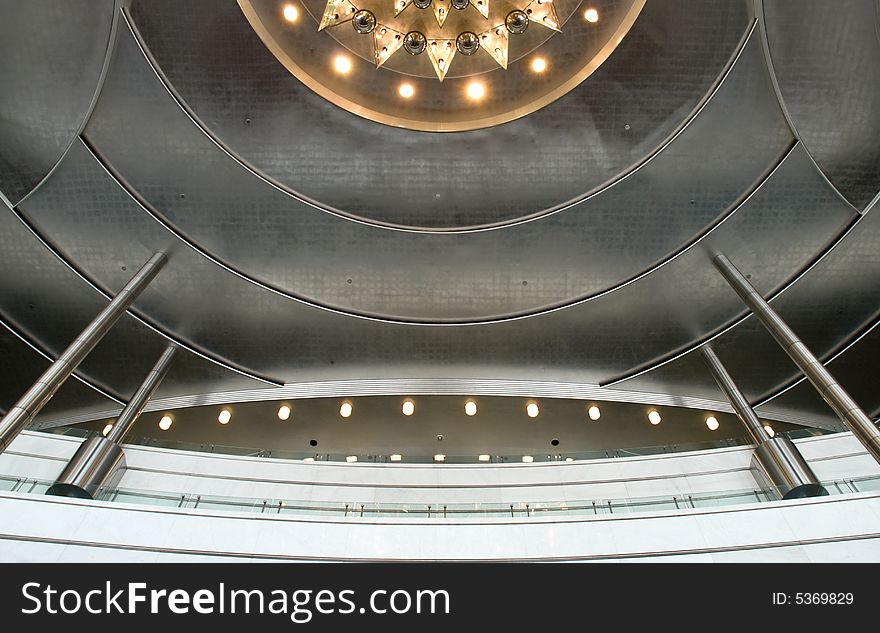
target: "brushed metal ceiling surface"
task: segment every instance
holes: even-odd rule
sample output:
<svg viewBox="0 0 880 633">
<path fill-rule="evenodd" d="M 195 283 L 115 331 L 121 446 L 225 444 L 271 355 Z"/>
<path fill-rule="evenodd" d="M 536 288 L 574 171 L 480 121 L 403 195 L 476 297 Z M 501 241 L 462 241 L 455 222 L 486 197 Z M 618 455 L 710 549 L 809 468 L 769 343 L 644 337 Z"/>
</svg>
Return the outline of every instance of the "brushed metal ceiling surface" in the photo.
<svg viewBox="0 0 880 633">
<path fill-rule="evenodd" d="M 85 282 L 47 250 L 5 205 L 0 205 L 0 316 L 26 338 L 39 344 L 54 360 L 106 304 L 107 299 Z M 126 314 L 80 366 L 82 374 L 119 399 L 125 399 L 133 393 L 168 343 L 165 339 Z M 218 385 L 229 385 L 233 389 L 252 389 L 266 386 L 182 350 L 157 394 L 179 395 L 212 390 Z M 123 254 L 123 258 L 105 262 L 116 269 L 123 278 L 130 276 L 143 263 Z M 41 372 L 21 374 L 32 383 Z M 125 284 L 108 286 L 115 292 Z M 108 407 L 107 401 L 100 403 L 99 410 Z M 44 417 L 56 417 L 48 410 Z"/>
<path fill-rule="evenodd" d="M 67 0 L 63 2 L 0 0 L 0 108 L 0 190 L 10 201 L 17 202 L 48 174 L 83 124 L 97 88 L 108 46 L 113 18 L 114 0 Z"/>
<path fill-rule="evenodd" d="M 774 287 L 801 269 L 815 252 L 852 217 L 852 211 L 821 180 L 804 153 L 795 147 L 774 173 L 750 198 L 697 244 L 652 273 L 591 301 L 540 316 L 493 324 L 450 326 L 398 324 L 358 319 L 308 306 L 265 290 L 221 268 L 189 247 L 136 203 L 102 168 L 84 145 L 75 146 L 47 184 L 25 203 L 24 210 L 31 222 L 103 287 L 120 287 L 127 277 L 118 263 L 142 260 L 157 249 L 169 253 L 169 263 L 136 304 L 152 321 L 242 367 L 289 382 L 363 377 L 468 375 L 488 377 L 537 378 L 594 383 L 684 345 L 742 312 L 741 304 L 708 263 L 714 248 L 723 250 L 744 269 L 762 271 L 758 287 Z"/>
<path fill-rule="evenodd" d="M 356 215 L 405 226 L 456 227 L 493 223 L 539 212 L 585 194 L 649 154 L 685 119 L 715 81 L 749 24 L 747 2 L 707 0 L 649 2 L 626 39 L 596 73 L 566 97 L 524 119 L 486 130 L 442 135 L 396 129 L 353 116 L 311 92 L 278 63 L 252 30 L 234 0 L 199 0 L 182 3 L 171 0 L 134 1 L 131 11 L 149 49 L 176 90 L 206 124 L 232 150 L 272 178 L 321 203 Z"/>
<path fill-rule="evenodd" d="M 102 158 L 167 222 L 210 254 L 248 276 L 304 300 L 343 311 L 396 320 L 441 321 L 488 320 L 536 312 L 594 295 L 636 276 L 694 238 L 752 187 L 788 147 L 792 139 L 763 68 L 760 43 L 755 37 L 746 44 L 734 68 L 703 110 L 673 142 L 635 173 L 571 208 L 527 222 L 487 231 L 451 234 L 398 231 L 356 222 L 307 206 L 255 176 L 218 148 L 174 102 L 151 71 L 130 33 L 123 32 L 100 100 L 85 133 Z M 485 197 L 474 194 L 475 205 Z"/>
<path fill-rule="evenodd" d="M 763 3 L 766 29 L 773 67 L 787 108 L 802 141 L 829 178 L 856 207 L 864 208 L 880 190 L 880 48 L 880 8 L 875 0 L 849 0 L 839 3 L 822 0 L 771 0 Z"/>
</svg>

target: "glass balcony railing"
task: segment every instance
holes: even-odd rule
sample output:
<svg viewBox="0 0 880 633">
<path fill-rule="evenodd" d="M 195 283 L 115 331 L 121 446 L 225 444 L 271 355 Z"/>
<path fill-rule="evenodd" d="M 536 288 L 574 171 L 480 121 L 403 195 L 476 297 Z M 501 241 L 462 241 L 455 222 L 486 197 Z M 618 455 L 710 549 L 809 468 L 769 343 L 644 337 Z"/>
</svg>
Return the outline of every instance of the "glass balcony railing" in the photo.
<svg viewBox="0 0 880 633">
<path fill-rule="evenodd" d="M 776 502 L 780 496 L 773 491 L 753 489 L 651 497 L 555 502 L 479 503 L 457 504 L 329 502 L 213 496 L 188 493 L 171 493 L 115 488 L 100 491 L 96 500 L 104 502 L 193 509 L 207 511 L 240 512 L 267 515 L 290 515 L 332 518 L 337 517 L 372 518 L 500 518 L 569 517 L 630 514 L 718 507 L 743 504 Z M 880 476 L 828 481 L 823 484 L 831 496 L 880 490 Z M 53 482 L 32 479 L 0 476 L 0 491 L 35 494 L 43 494 Z"/>
</svg>

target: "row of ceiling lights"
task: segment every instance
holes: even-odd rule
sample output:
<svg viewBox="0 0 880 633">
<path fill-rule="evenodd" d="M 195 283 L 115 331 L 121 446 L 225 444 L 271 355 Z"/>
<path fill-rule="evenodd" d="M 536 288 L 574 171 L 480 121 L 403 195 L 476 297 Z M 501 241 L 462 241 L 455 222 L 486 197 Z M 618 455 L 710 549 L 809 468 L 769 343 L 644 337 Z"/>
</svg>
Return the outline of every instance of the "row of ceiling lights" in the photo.
<svg viewBox="0 0 880 633">
<path fill-rule="evenodd" d="M 527 400 L 525 409 L 527 416 L 534 419 L 540 415 L 540 408 L 538 402 L 534 400 Z M 340 404 L 339 415 L 345 419 L 350 418 L 354 411 L 353 403 L 349 400 L 345 400 Z M 404 416 L 412 416 L 415 412 L 415 403 L 412 399 L 408 398 L 402 402 L 401 411 Z M 287 404 L 282 404 L 277 411 L 277 417 L 284 422 L 292 416 L 292 408 Z M 658 409 L 652 408 L 647 412 L 647 419 L 653 425 L 659 425 L 662 421 L 662 417 Z M 467 416 L 475 416 L 478 410 L 477 403 L 472 399 L 468 399 L 464 405 L 464 411 Z M 601 411 L 598 405 L 592 404 L 587 407 L 587 416 L 594 421 L 599 420 L 601 416 Z M 164 414 L 157 425 L 162 430 L 169 430 L 174 422 L 171 414 Z M 223 408 L 218 415 L 218 422 L 222 425 L 228 424 L 232 417 L 232 411 L 228 408 Z M 706 427 L 712 431 L 718 430 L 720 423 L 715 415 L 708 415 L 705 419 Z M 764 428 L 770 437 L 774 437 L 775 433 L 770 425 L 765 424 Z M 109 423 L 103 428 L 103 435 L 107 435 L 114 425 Z"/>
<path fill-rule="evenodd" d="M 333 68 L 339 75 L 347 75 L 353 70 L 353 64 L 351 58 L 343 54 L 339 54 L 333 60 Z M 477 81 L 471 81 L 464 90 L 468 98 L 474 101 L 480 101 L 486 94 L 486 88 L 484 83 Z M 283 15 L 286 21 L 293 23 L 299 19 L 299 10 L 294 4 L 286 4 L 283 10 Z M 412 83 L 404 82 L 398 88 L 398 95 L 406 100 L 415 96 L 416 90 Z M 534 57 L 530 63 L 530 69 L 537 74 L 543 73 L 548 67 L 547 61 L 541 57 Z M 599 19 L 599 12 L 594 8 L 589 8 L 584 11 L 583 17 L 587 22 L 596 23 Z"/>
</svg>

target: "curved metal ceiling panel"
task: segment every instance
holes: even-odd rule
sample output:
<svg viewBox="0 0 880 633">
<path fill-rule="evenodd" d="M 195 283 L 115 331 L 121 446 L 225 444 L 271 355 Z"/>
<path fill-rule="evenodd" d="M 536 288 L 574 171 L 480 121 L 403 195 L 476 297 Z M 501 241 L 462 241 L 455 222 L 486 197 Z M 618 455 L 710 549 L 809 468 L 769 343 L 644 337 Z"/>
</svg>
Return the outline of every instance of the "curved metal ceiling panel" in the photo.
<svg viewBox="0 0 880 633">
<path fill-rule="evenodd" d="M 773 0 L 763 3 L 766 29 L 772 63 L 785 104 L 801 140 L 828 177 L 857 208 L 864 208 L 880 190 L 880 48 L 880 8 L 875 0 L 851 0 L 842 5 L 822 0 Z"/>
<path fill-rule="evenodd" d="M 114 0 L 67 0 L 63 2 L 4 2 L 2 8 L 3 18 L 0 22 L 0 108 L 0 191 L 13 203 L 19 201 L 51 171 L 84 122 L 98 86 L 108 47 L 114 13 Z"/>
<path fill-rule="evenodd" d="M 617 290 L 577 306 L 534 317 L 493 324 L 448 326 L 393 324 L 355 318 L 307 306 L 258 287 L 225 270 L 191 249 L 132 200 L 82 144 L 75 146 L 44 188 L 26 202 L 28 218 L 91 276 L 107 287 L 120 287 L 128 275 L 120 270 L 120 262 L 132 266 L 160 248 L 169 253 L 170 262 L 138 301 L 138 309 L 160 325 L 241 366 L 292 381 L 373 377 L 462 375 L 466 376 L 596 382 L 679 348 L 734 317 L 743 307 L 709 263 L 711 253 L 720 248 L 746 270 L 762 271 L 756 282 L 763 288 L 774 287 L 797 272 L 853 216 L 850 208 L 831 191 L 802 150 L 795 148 L 760 189 L 696 245 L 653 272 Z"/>
<path fill-rule="evenodd" d="M 582 196 L 648 155 L 687 118 L 716 80 L 749 25 L 746 2 L 707 0 L 650 3 L 618 49 L 588 80 L 565 97 L 526 118 L 494 128 L 469 133 L 427 134 L 384 126 L 353 116 L 315 95 L 282 67 L 255 34 L 234 1 L 200 0 L 183 3 L 172 0 L 133 3 L 132 13 L 149 49 L 170 82 L 214 134 L 239 155 L 272 178 L 313 199 L 349 213 L 399 225 L 440 228 L 488 224 L 529 215 Z"/>
<path fill-rule="evenodd" d="M 0 211 L 0 315 L 25 337 L 35 342 L 53 358 L 57 357 L 106 304 L 108 300 L 62 263 L 3 205 Z M 81 365 L 81 373 L 115 396 L 123 400 L 133 393 L 168 343 L 165 339 L 129 316 L 124 316 Z M 253 389 L 265 385 L 220 367 L 195 355 L 181 352 L 158 393 L 170 396 L 217 389 Z M 106 261 L 105 265 L 114 267 L 122 279 L 131 275 L 143 262 L 122 253 L 121 258 Z M 57 181 L 54 173 L 44 186 L 51 189 Z M 40 375 L 40 370 L 24 376 L 31 382 Z M 102 249 L 91 254 L 95 259 L 102 259 Z M 123 282 L 109 287 L 115 290 L 124 286 Z M 67 207 L 63 201 L 58 208 L 63 212 Z M 33 196 L 40 199 L 42 188 Z M 78 140 L 71 151 L 81 146 Z M 66 158 L 58 169 L 68 163 Z M 105 401 L 100 408 L 108 408 Z"/>
<path fill-rule="evenodd" d="M 880 260 L 876 246 L 880 241 L 880 215 L 875 208 L 862 216 L 854 227 L 806 273 L 772 301 L 772 305 L 810 348 L 821 358 L 833 353 L 836 348 L 877 319 L 877 306 L 880 299 Z M 755 319 L 751 317 L 714 341 L 712 345 L 748 397 L 762 401 L 799 375 L 794 365 Z M 691 353 L 644 375 L 619 383 L 620 387 L 629 390 L 687 390 L 691 394 L 709 398 L 718 396 L 718 391 L 698 354 Z M 782 411 L 789 398 L 769 401 L 775 411 Z M 877 401 L 876 395 L 865 403 L 868 408 Z M 827 409 L 825 419 L 832 419 L 831 411 Z"/>
<path fill-rule="evenodd" d="M 86 135 L 103 159 L 170 224 L 217 259 L 263 283 L 310 302 L 345 311 L 395 320 L 448 321 L 488 320 L 548 309 L 604 291 L 643 272 L 686 244 L 720 216 L 760 179 L 792 142 L 767 77 L 758 39 L 749 40 L 728 77 L 703 110 L 666 149 L 632 175 L 572 208 L 524 223 L 486 231 L 450 234 L 397 231 L 345 219 L 305 205 L 254 175 L 218 148 L 175 103 L 152 72 L 130 32 L 121 36 L 110 74 Z"/>
</svg>

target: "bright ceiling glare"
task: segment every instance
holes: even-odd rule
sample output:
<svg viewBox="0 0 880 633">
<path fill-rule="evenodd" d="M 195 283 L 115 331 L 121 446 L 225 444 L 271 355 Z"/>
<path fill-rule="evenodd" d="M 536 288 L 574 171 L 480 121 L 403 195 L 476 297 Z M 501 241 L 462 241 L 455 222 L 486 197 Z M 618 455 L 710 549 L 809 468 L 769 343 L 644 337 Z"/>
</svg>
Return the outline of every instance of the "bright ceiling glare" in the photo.
<svg viewBox="0 0 880 633">
<path fill-rule="evenodd" d="M 164 415 L 159 421 L 158 425 L 161 430 L 166 431 L 170 429 L 173 423 L 172 417 L 168 415 Z"/>
<path fill-rule="evenodd" d="M 434 457 L 434 461 L 437 462 L 441 462 L 439 463 L 445 462 L 446 458 L 446 454 L 435 454 Z"/>
<path fill-rule="evenodd" d="M 218 416 L 218 422 L 223 425 L 229 424 L 232 415 L 230 409 L 222 409 Z"/>
<path fill-rule="evenodd" d="M 651 410 L 648 415 L 648 419 L 652 425 L 658 425 L 663 420 L 659 412 L 655 410 Z"/>
<path fill-rule="evenodd" d="M 297 21 L 299 14 L 297 7 L 291 4 L 287 4 L 283 9 L 283 16 L 285 20 L 292 23 Z"/>
<path fill-rule="evenodd" d="M 390 455 L 390 461 L 394 462 L 398 462 L 402 461 L 402 455 L 398 454 L 394 454 Z"/>
<path fill-rule="evenodd" d="M 594 421 L 599 420 L 601 416 L 601 412 L 598 406 L 593 405 L 588 408 L 588 415 L 590 419 Z"/>
<path fill-rule="evenodd" d="M 540 412 L 537 402 L 533 401 L 529 401 L 527 404 L 526 409 L 527 415 L 531 418 L 537 418 Z"/>
<path fill-rule="evenodd" d="M 482 454 L 478 456 L 478 461 L 481 462 L 485 463 L 490 462 L 491 457 L 487 454 Z"/>
<path fill-rule="evenodd" d="M 566 457 L 565 460 L 565 462 L 569 463 L 574 461 L 574 458 L 570 457 Z"/>
<path fill-rule="evenodd" d="M 285 421 L 289 419 L 291 414 L 291 409 L 289 405 L 283 405 L 278 408 L 277 416 L 280 420 Z"/>
<path fill-rule="evenodd" d="M 763 428 L 771 438 L 775 436 L 775 432 L 773 428 L 769 425 L 765 424 Z"/>
<path fill-rule="evenodd" d="M 352 64 L 351 59 L 344 55 L 339 55 L 334 58 L 333 66 L 337 73 L 345 75 L 349 73 L 352 69 Z"/>
<path fill-rule="evenodd" d="M 483 84 L 479 82 L 471 82 L 467 87 L 466 92 L 467 96 L 473 100 L 479 100 L 483 98 L 485 94 L 485 88 Z"/>
<path fill-rule="evenodd" d="M 403 98 L 408 99 L 414 96 L 415 92 L 414 88 L 411 84 L 407 83 L 402 83 L 398 89 L 399 95 Z"/>
<path fill-rule="evenodd" d="M 589 8 L 585 11 L 584 16 L 587 21 L 591 23 L 596 23 L 599 19 L 599 15 L 598 11 L 594 8 Z"/>
<path fill-rule="evenodd" d="M 351 463 L 357 462 L 358 460 L 357 456 L 352 455 L 346 457 L 346 462 Z"/>
<path fill-rule="evenodd" d="M 112 429 L 114 425 L 113 423 L 108 423 L 103 427 L 102 432 L 102 436 L 106 437 Z"/>
<path fill-rule="evenodd" d="M 710 416 L 706 418 L 706 425 L 708 429 L 714 431 L 718 429 L 720 425 L 718 419 L 714 416 Z"/>
<path fill-rule="evenodd" d="M 302 459 L 303 462 L 310 463 L 315 461 L 315 458 L 313 457 L 307 457 Z"/>
<path fill-rule="evenodd" d="M 526 455 L 522 456 L 522 462 L 525 463 L 533 463 L 534 459 L 534 457 L 530 455 Z"/>
<path fill-rule="evenodd" d="M 344 418 L 348 418 L 352 415 L 353 409 L 352 404 L 348 401 L 344 401 L 341 405 L 339 411 L 340 416 Z"/>
<path fill-rule="evenodd" d="M 472 400 L 468 400 L 465 404 L 464 408 L 466 415 L 471 416 L 476 415 L 477 411 L 477 406 L 476 402 Z"/>
<path fill-rule="evenodd" d="M 414 402 L 408 399 L 403 402 L 402 407 L 402 413 L 406 416 L 410 416 L 414 414 L 415 408 Z"/>
<path fill-rule="evenodd" d="M 531 65 L 531 70 L 536 73 L 542 73 L 546 70 L 547 66 L 546 61 L 542 58 L 539 57 L 532 60 Z"/>
</svg>

